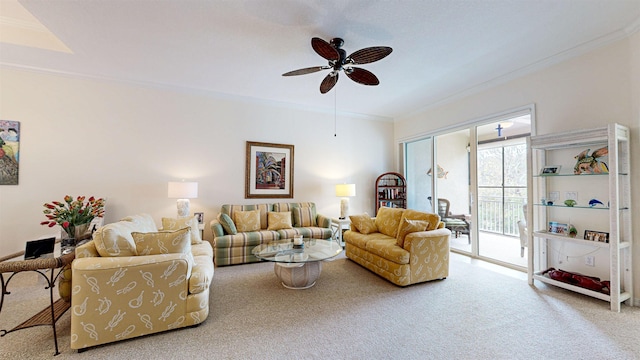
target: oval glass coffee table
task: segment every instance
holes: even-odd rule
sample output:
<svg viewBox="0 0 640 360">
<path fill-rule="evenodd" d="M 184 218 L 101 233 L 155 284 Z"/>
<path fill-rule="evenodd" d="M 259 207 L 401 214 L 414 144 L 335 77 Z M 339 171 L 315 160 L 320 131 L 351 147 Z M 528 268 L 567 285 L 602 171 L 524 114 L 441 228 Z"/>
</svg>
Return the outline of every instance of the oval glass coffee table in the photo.
<svg viewBox="0 0 640 360">
<path fill-rule="evenodd" d="M 252 251 L 252 254 L 261 260 L 274 262 L 274 272 L 284 287 L 291 289 L 306 289 L 313 286 L 320 275 L 322 268 L 322 261 L 330 259 L 340 254 L 343 249 L 338 243 L 330 240 L 308 239 L 304 238 L 304 249 L 294 249 L 293 243 L 293 239 L 287 239 L 274 241 L 256 246 Z"/>
</svg>

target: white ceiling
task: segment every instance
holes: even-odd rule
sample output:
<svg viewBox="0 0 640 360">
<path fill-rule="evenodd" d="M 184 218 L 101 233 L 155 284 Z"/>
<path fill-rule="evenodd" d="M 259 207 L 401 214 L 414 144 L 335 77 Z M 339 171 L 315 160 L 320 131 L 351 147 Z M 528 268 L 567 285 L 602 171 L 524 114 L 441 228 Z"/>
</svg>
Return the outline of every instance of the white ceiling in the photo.
<svg viewBox="0 0 640 360">
<path fill-rule="evenodd" d="M 143 0 L 19 0 L 20 4 L 65 44 L 71 53 L 0 42 L 0 65 L 56 72 L 209 93 L 215 96 L 239 96 L 250 100 L 275 102 L 296 107 L 333 110 L 335 99 L 339 112 L 387 118 L 396 118 L 544 66 L 629 35 L 640 27 L 640 0 L 399 0 L 391 1 L 355 0 L 253 0 L 249 1 Z M 347 54 L 368 46 L 391 46 L 394 53 L 381 61 L 361 66 L 377 75 L 381 84 L 375 87 L 359 85 L 342 75 L 334 90 L 322 96 L 319 91 L 319 84 L 328 71 L 293 77 L 281 77 L 282 73 L 300 68 L 325 65 L 326 61 L 312 50 L 309 40 L 315 36 L 328 40 L 342 36 Z M 0 0 L 0 18 L 7 8 Z"/>
</svg>

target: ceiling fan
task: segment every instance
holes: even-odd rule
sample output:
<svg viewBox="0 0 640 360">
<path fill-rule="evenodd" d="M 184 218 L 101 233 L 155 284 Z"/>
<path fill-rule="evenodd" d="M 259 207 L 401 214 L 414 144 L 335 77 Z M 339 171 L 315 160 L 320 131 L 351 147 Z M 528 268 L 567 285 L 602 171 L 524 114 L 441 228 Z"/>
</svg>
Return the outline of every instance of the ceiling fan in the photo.
<svg viewBox="0 0 640 360">
<path fill-rule="evenodd" d="M 283 76 L 292 76 L 308 74 L 328 69 L 333 69 L 323 80 L 320 86 L 320 92 L 324 94 L 331 90 L 337 82 L 339 71 L 343 70 L 346 75 L 352 80 L 363 85 L 378 85 L 380 80 L 372 73 L 364 69 L 353 66 L 370 63 L 383 59 L 392 52 L 392 48 L 380 46 L 364 48 L 346 56 L 346 52 L 341 48 L 345 41 L 340 38 L 335 38 L 328 42 L 315 36 L 311 41 L 311 45 L 315 52 L 328 61 L 328 65 L 305 68 L 292 71 L 283 74 Z"/>
</svg>

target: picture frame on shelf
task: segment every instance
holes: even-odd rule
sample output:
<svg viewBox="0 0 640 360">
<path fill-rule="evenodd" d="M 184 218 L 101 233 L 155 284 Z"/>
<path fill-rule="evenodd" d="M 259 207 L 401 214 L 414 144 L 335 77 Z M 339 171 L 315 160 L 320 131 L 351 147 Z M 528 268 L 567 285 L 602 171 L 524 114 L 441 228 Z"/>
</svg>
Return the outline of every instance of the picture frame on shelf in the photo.
<svg viewBox="0 0 640 360">
<path fill-rule="evenodd" d="M 269 143 L 256 142 L 246 141 L 245 198 L 293 198 L 294 190 L 294 145 Z"/>
<path fill-rule="evenodd" d="M 197 218 L 198 222 L 198 224 L 204 224 L 204 213 L 202 212 L 194 212 L 194 216 Z"/>
<path fill-rule="evenodd" d="M 569 229 L 568 224 L 556 222 L 555 221 L 551 221 L 549 222 L 548 231 L 550 233 L 559 235 L 563 235 L 565 236 L 569 234 Z"/>
<path fill-rule="evenodd" d="M 544 166 L 540 171 L 540 175 L 544 176 L 547 175 L 555 175 L 559 174 L 561 167 L 561 165 L 547 165 L 549 166 Z"/>
<path fill-rule="evenodd" d="M 609 243 L 609 233 L 605 232 L 596 231 L 590 230 L 585 230 L 584 235 L 584 239 L 587 240 L 601 242 Z"/>
</svg>

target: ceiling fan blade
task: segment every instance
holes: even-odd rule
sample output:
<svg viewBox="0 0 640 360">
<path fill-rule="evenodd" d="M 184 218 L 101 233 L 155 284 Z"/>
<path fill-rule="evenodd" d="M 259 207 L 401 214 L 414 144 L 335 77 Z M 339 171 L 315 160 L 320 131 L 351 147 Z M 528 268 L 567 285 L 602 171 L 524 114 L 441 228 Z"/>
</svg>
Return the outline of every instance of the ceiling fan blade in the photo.
<svg viewBox="0 0 640 360">
<path fill-rule="evenodd" d="M 393 51 L 391 47 L 369 47 L 357 51 L 351 54 L 347 59 L 347 61 L 351 60 L 351 63 L 356 64 L 365 64 L 377 61 L 382 59 L 387 56 Z"/>
<path fill-rule="evenodd" d="M 323 95 L 329 91 L 334 87 L 338 80 L 338 73 L 334 71 L 333 71 L 325 77 L 322 82 L 320 86 L 320 91 Z"/>
<path fill-rule="evenodd" d="M 291 76 L 302 75 L 316 72 L 327 69 L 328 69 L 332 68 L 328 66 L 318 66 L 316 67 L 312 67 L 300 69 L 292 71 L 282 74 L 282 76 Z"/>
<path fill-rule="evenodd" d="M 314 37 L 311 41 L 312 47 L 316 53 L 327 60 L 332 61 L 336 61 L 340 59 L 340 56 L 337 50 L 327 42 L 320 38 Z"/>
<path fill-rule="evenodd" d="M 365 85 L 378 85 L 379 81 L 377 77 L 372 73 L 364 69 L 354 67 L 349 70 L 345 71 L 346 75 L 352 80 L 358 83 Z"/>
</svg>

